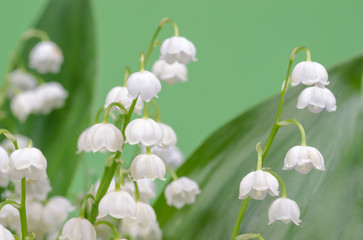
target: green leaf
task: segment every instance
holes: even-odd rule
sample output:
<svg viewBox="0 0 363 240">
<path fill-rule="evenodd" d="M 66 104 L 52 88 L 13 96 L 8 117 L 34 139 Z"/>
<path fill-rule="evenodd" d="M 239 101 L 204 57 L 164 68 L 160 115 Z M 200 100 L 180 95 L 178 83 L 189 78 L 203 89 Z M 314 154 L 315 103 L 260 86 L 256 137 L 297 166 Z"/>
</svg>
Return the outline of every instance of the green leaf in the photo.
<svg viewBox="0 0 363 240">
<path fill-rule="evenodd" d="M 91 120 L 91 112 L 93 101 L 95 82 L 96 55 L 95 52 L 95 36 L 94 23 L 91 4 L 89 0 L 50 0 L 35 28 L 43 30 L 49 34 L 51 40 L 57 43 L 63 51 L 64 57 L 64 61 L 59 74 L 48 74 L 44 76 L 45 81 L 59 81 L 67 91 L 69 95 L 66 101 L 66 106 L 61 109 L 54 110 L 50 115 L 44 116 L 31 116 L 24 124 L 20 124 L 15 118 L 10 115 L 4 122 L 9 123 L 9 120 L 17 125 L 7 127 L 18 130 L 19 133 L 30 137 L 33 141 L 34 145 L 42 150 L 48 162 L 47 172 L 51 182 L 53 190 L 52 195 L 61 194 L 65 195 L 71 183 L 81 157 L 76 154 L 77 140 L 79 135 L 87 126 Z M 22 54 L 22 58 L 27 62 L 30 49 L 39 41 L 32 40 L 27 43 Z"/>
<path fill-rule="evenodd" d="M 289 88 L 281 120 L 296 117 L 303 125 L 307 133 L 307 145 L 317 147 L 324 156 L 326 172 L 314 170 L 305 176 L 294 171 L 282 171 L 284 156 L 291 147 L 301 144 L 299 132 L 295 126 L 287 126 L 280 129 L 263 166 L 270 167 L 282 177 L 287 187 L 287 196 L 297 202 L 300 208 L 302 222 L 300 226 L 279 222 L 269 225 L 267 214 L 269 206 L 275 198 L 268 197 L 263 201 L 250 200 L 239 233 L 258 232 L 267 239 L 292 239 L 296 240 L 317 239 L 362 239 L 363 213 L 363 157 L 362 91 L 361 86 L 363 63 L 361 56 L 333 68 L 329 72 L 330 88 L 337 98 L 337 111 L 333 113 L 323 112 L 316 115 L 305 110 L 296 110 L 296 104 L 298 95 L 304 87 L 300 86 Z M 159 221 L 163 229 L 164 239 L 188 240 L 193 239 L 201 240 L 206 239 L 211 240 L 230 239 L 241 203 L 238 197 L 240 180 L 256 167 L 257 157 L 255 146 L 258 141 L 265 142 L 274 121 L 280 96 L 276 96 L 248 111 L 224 126 L 207 139 L 177 172 L 181 176 L 185 175 L 196 180 L 200 185 L 202 192 L 195 203 L 180 210 L 167 206 L 163 195 L 159 198 L 155 205 Z"/>
</svg>

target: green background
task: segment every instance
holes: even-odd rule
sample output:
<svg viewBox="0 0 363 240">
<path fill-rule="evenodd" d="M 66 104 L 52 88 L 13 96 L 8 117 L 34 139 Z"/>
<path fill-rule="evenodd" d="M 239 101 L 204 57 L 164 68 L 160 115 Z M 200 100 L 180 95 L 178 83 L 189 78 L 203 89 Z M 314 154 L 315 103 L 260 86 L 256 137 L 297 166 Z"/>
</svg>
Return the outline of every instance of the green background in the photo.
<svg viewBox="0 0 363 240">
<path fill-rule="evenodd" d="M 159 21 L 164 17 L 170 17 L 178 23 L 181 35 L 186 37 L 196 44 L 198 61 L 188 65 L 189 79 L 188 83 L 171 86 L 164 85 L 158 100 L 162 113 L 162 120 L 173 127 L 179 135 L 179 146 L 187 157 L 209 135 L 221 125 L 257 103 L 279 92 L 282 82 L 285 77 L 289 54 L 294 47 L 302 45 L 309 47 L 312 53 L 312 59 L 328 67 L 359 53 L 363 47 L 362 15 L 363 1 L 270 1 L 266 0 L 256 1 L 197 1 L 187 0 L 183 1 L 121 0 L 94 0 L 94 10 L 97 29 L 99 63 L 98 67 L 97 106 L 93 106 L 95 110 L 102 105 L 105 97 L 110 88 L 122 84 L 124 67 L 129 63 L 132 70 L 137 70 L 139 53 L 146 50 Z M 35 23 L 47 1 L 43 0 L 0 1 L 0 27 L 1 31 L 0 58 L 0 75 L 4 75 L 10 53 L 14 48 L 21 34 Z M 164 39 L 172 34 L 171 26 L 166 26 L 161 35 Z M 87 163 L 103 165 L 104 161 L 97 161 L 93 156 Z M 152 62 L 159 57 L 157 49 L 150 60 L 149 69 Z"/>
</svg>

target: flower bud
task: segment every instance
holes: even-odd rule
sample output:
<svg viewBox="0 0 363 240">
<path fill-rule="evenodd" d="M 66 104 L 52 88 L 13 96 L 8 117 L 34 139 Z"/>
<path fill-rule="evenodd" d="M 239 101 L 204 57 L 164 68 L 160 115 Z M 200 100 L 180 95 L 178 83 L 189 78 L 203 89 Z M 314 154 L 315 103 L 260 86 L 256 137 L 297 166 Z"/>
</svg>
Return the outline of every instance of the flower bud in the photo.
<svg viewBox="0 0 363 240">
<path fill-rule="evenodd" d="M 63 55 L 61 50 L 54 42 L 48 41 L 43 41 L 41 42 L 40 42 L 31 50 L 29 58 L 29 67 L 36 70 L 40 73 L 42 74 L 49 73 L 58 73 L 60 69 L 60 67 L 63 61 Z"/>
<path fill-rule="evenodd" d="M 111 89 L 107 95 L 104 107 L 106 109 L 111 103 L 116 102 L 120 104 L 121 104 L 128 112 L 130 108 L 134 99 L 129 97 L 129 93 L 127 89 L 127 87 L 115 87 Z M 135 114 L 141 115 L 141 114 L 144 104 L 140 97 L 138 97 L 134 110 Z M 125 114 L 119 108 L 115 107 L 113 107 L 111 111 L 117 110 L 120 114 Z"/>
<path fill-rule="evenodd" d="M 47 163 L 46 159 L 40 150 L 36 148 L 32 147 L 33 148 L 27 148 L 19 149 L 13 152 L 10 156 L 10 170 L 13 181 L 20 180 L 25 177 L 31 180 L 39 180 L 43 179 L 47 177 L 46 171 Z"/>
<path fill-rule="evenodd" d="M 289 223 L 291 221 L 298 226 L 301 221 L 299 218 L 300 218 L 300 211 L 298 206 L 296 202 L 290 199 L 282 197 L 275 200 L 271 205 L 268 212 L 269 223 L 267 224 L 271 224 L 277 220 L 281 220 L 285 223 Z"/>
<path fill-rule="evenodd" d="M 125 130 L 126 141 L 131 145 L 140 144 L 147 147 L 149 146 L 153 146 L 161 143 L 162 140 L 164 135 L 162 127 L 157 123 L 153 120 L 149 118 L 139 118 L 141 119 L 136 119 L 130 122 L 127 126 Z"/>
<path fill-rule="evenodd" d="M 263 200 L 266 196 L 267 192 L 271 196 L 278 196 L 279 194 L 278 188 L 279 186 L 278 180 L 274 176 L 268 172 L 262 170 L 258 170 L 249 173 L 241 180 L 240 186 L 239 199 L 244 199 L 249 196 L 257 200 Z"/>
<path fill-rule="evenodd" d="M 178 179 L 171 182 L 166 188 L 164 193 L 166 198 L 168 206 L 174 206 L 179 209 L 183 207 L 186 204 L 191 204 L 195 202 L 196 197 L 200 192 L 198 184 L 194 181 L 186 177 L 182 177 Z"/>
<path fill-rule="evenodd" d="M 72 218 L 66 222 L 64 226 L 60 237 L 58 238 L 61 240 L 96 240 L 96 231 L 93 225 L 86 219 L 81 218 L 77 217 L 79 218 Z"/>
<path fill-rule="evenodd" d="M 168 84 L 175 84 L 178 82 L 186 82 L 187 80 L 187 68 L 185 65 L 178 62 L 177 61 L 171 64 L 167 63 L 165 60 L 161 59 L 161 60 L 156 61 L 153 66 L 152 69 L 153 74 L 159 79 L 163 81 Z"/>
<path fill-rule="evenodd" d="M 134 99 L 139 96 L 140 96 L 140 98 L 146 102 L 149 102 L 152 98 L 156 97 L 157 99 L 159 93 L 161 89 L 161 85 L 160 81 L 156 78 L 154 74 L 148 71 L 142 71 L 140 72 L 136 72 L 134 73 L 128 78 L 127 83 L 127 88 L 129 93 L 129 97 L 133 99 Z"/>
<path fill-rule="evenodd" d="M 144 178 L 146 178 L 152 181 L 156 179 L 166 180 L 164 177 L 166 172 L 166 168 L 164 162 L 157 156 L 153 154 L 140 154 L 135 157 L 132 162 L 130 168 L 130 172 L 133 179 L 134 180 L 138 180 Z"/>
<path fill-rule="evenodd" d="M 167 63 L 171 64 L 177 61 L 181 63 L 186 64 L 193 60 L 194 61 L 198 60 L 195 57 L 196 53 L 196 49 L 193 43 L 191 42 L 187 39 L 183 37 L 175 36 L 172 37 L 167 39 L 165 39 L 160 48 L 161 58 L 167 62 Z"/>
</svg>

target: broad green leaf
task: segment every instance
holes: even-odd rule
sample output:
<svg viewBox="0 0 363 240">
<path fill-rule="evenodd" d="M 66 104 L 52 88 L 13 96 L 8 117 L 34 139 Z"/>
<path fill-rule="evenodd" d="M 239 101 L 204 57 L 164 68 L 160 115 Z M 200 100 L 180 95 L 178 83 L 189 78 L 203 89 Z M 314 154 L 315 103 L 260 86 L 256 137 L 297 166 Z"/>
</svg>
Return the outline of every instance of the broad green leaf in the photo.
<svg viewBox="0 0 363 240">
<path fill-rule="evenodd" d="M 75 154 L 76 150 L 77 139 L 82 130 L 86 128 L 91 119 L 91 113 L 95 84 L 95 69 L 96 65 L 95 46 L 95 35 L 91 4 L 89 0 L 51 0 L 45 10 L 35 27 L 48 33 L 51 40 L 57 43 L 63 51 L 64 57 L 64 61 L 60 74 L 48 74 L 44 76 L 45 81 L 59 81 L 69 93 L 65 108 L 54 110 L 49 116 L 32 116 L 22 125 L 15 119 L 10 114 L 8 118 L 17 125 L 14 128 L 5 123 L 1 125 L 16 129 L 20 133 L 33 139 L 34 145 L 42 150 L 48 161 L 47 172 L 52 184 L 53 190 L 52 194 L 66 194 L 75 173 L 80 157 L 81 156 Z M 30 49 L 37 41 L 30 41 L 26 46 L 22 54 L 22 58 L 27 62 Z M 4 122 L 10 123 L 6 119 Z"/>
<path fill-rule="evenodd" d="M 263 201 L 250 200 L 239 233 L 258 232 L 266 239 L 292 239 L 296 240 L 319 239 L 339 240 L 344 239 L 361 239 L 363 232 L 363 158 L 363 136 L 362 93 L 361 84 L 363 64 L 363 57 L 358 57 L 333 68 L 329 72 L 330 88 L 337 98 L 337 111 L 333 113 L 322 112 L 316 115 L 305 110 L 296 110 L 297 95 L 302 91 L 303 86 L 289 87 L 281 120 L 296 117 L 303 125 L 307 133 L 307 144 L 318 148 L 325 158 L 326 172 L 314 170 L 305 176 L 294 171 L 282 171 L 283 163 L 286 152 L 293 146 L 300 144 L 300 134 L 295 126 L 287 126 L 280 129 L 263 166 L 270 167 L 282 177 L 286 184 L 288 197 L 294 199 L 300 207 L 302 223 L 298 226 L 277 222 L 268 226 L 267 211 L 274 198 L 268 197 Z M 180 210 L 167 206 L 163 195 L 159 198 L 155 205 L 159 221 L 163 229 L 164 239 L 181 240 L 213 240 L 230 239 L 241 203 L 238 197 L 240 181 L 246 174 L 255 169 L 257 157 L 255 145 L 258 141 L 265 142 L 274 121 L 279 101 L 279 95 L 248 111 L 221 128 L 206 140 L 178 171 L 179 176 L 185 175 L 196 180 L 200 185 L 202 192 L 195 203 Z"/>
</svg>

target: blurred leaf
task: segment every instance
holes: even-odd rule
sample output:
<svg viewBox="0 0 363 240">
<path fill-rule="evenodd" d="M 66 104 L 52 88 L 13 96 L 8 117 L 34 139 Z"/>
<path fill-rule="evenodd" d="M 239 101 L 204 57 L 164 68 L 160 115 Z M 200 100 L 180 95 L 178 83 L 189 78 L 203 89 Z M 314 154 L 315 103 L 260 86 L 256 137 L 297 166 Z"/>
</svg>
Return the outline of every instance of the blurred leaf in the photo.
<svg viewBox="0 0 363 240">
<path fill-rule="evenodd" d="M 284 127 L 279 131 L 263 166 L 270 167 L 282 177 L 286 184 L 288 197 L 296 200 L 300 208 L 302 222 L 300 226 L 278 222 L 268 226 L 267 211 L 274 198 L 268 197 L 263 201 L 250 200 L 239 233 L 258 232 L 267 239 L 279 240 L 284 239 L 304 240 L 309 239 L 361 239 L 363 232 L 363 159 L 363 128 L 361 80 L 362 78 L 363 58 L 359 57 L 333 68 L 329 72 L 330 88 L 337 98 L 337 111 L 333 113 L 324 112 L 316 114 L 296 109 L 297 97 L 304 87 L 289 88 L 281 120 L 296 117 L 306 129 L 308 145 L 318 148 L 325 158 L 326 172 L 314 170 L 306 176 L 293 171 L 282 171 L 284 157 L 288 149 L 300 143 L 300 134 L 295 126 Z M 274 121 L 280 96 L 276 96 L 243 114 L 220 129 L 205 141 L 201 146 L 178 171 L 178 176 L 186 175 L 196 180 L 200 185 L 202 192 L 195 203 L 180 210 L 167 206 L 163 195 L 159 198 L 155 205 L 159 221 L 163 229 L 164 239 L 193 240 L 213 240 L 230 239 L 241 203 L 238 197 L 240 181 L 246 174 L 255 169 L 257 160 L 255 144 L 260 141 L 265 142 Z"/>
<path fill-rule="evenodd" d="M 95 82 L 96 69 L 95 32 L 91 4 L 89 0 L 50 0 L 35 28 L 43 30 L 49 34 L 51 40 L 57 43 L 63 51 L 64 57 L 64 61 L 59 74 L 48 74 L 43 77 L 47 82 L 52 81 L 60 82 L 69 94 L 66 102 L 66 106 L 61 109 L 54 110 L 50 115 L 44 116 L 31 116 L 24 124 L 20 124 L 15 118 L 9 116 L 17 126 L 9 126 L 9 120 L 5 120 L 3 124 L 12 129 L 17 129 L 19 133 L 27 136 L 33 139 L 34 145 L 42 150 L 48 161 L 47 172 L 52 184 L 53 190 L 52 194 L 66 194 L 76 171 L 81 156 L 75 154 L 78 136 L 87 126 L 91 119 L 91 112 L 93 101 Z M 25 62 L 27 62 L 30 49 L 39 41 L 32 40 L 27 43 L 22 55 Z"/>
</svg>

